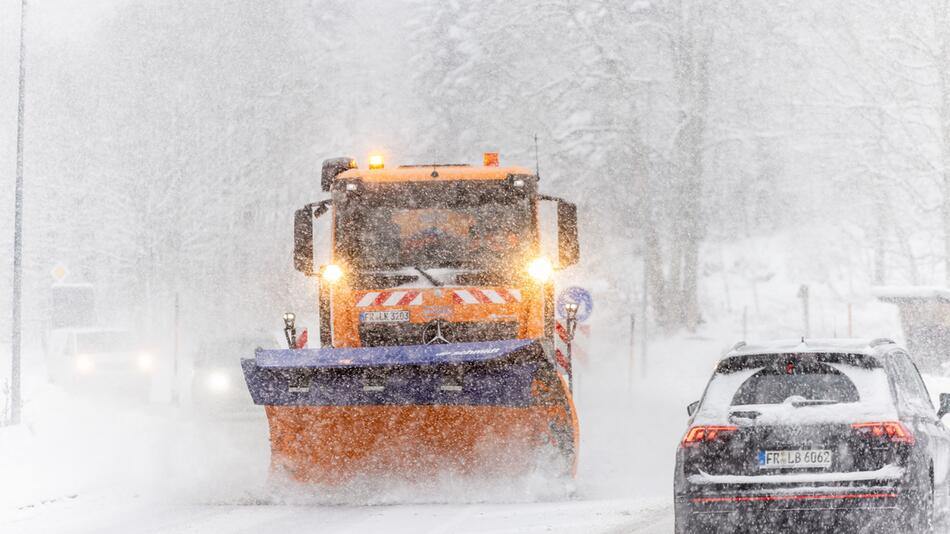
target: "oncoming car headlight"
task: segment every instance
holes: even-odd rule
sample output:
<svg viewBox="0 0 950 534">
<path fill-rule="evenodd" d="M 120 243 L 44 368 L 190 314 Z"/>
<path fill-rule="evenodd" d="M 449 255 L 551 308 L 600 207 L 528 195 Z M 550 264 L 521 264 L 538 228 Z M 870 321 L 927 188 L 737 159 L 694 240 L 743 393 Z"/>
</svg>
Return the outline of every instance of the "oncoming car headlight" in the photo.
<svg viewBox="0 0 950 534">
<path fill-rule="evenodd" d="M 77 354 L 75 361 L 75 365 L 76 371 L 82 374 L 88 374 L 94 372 L 95 368 L 95 362 L 92 356 L 87 354 Z"/>
<path fill-rule="evenodd" d="M 230 388 L 230 377 L 224 372 L 220 370 L 213 371 L 207 376 L 206 383 L 207 388 L 212 392 L 217 393 L 222 393 L 226 391 Z"/>
<path fill-rule="evenodd" d="M 142 352 L 138 354 L 136 362 L 138 368 L 141 372 L 148 373 L 152 371 L 154 366 L 154 358 L 151 353 L 147 352 Z"/>
</svg>

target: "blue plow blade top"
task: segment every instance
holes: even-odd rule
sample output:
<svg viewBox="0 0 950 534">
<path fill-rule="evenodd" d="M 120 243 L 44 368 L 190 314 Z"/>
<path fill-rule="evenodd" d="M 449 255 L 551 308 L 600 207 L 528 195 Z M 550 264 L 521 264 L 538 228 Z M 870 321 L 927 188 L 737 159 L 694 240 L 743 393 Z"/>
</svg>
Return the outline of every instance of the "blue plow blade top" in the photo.
<svg viewBox="0 0 950 534">
<path fill-rule="evenodd" d="M 263 350 L 257 350 L 255 359 L 242 359 L 242 365 L 249 392 L 257 405 L 318 406 L 435 404 L 528 406 L 531 402 L 531 384 L 538 371 L 547 364 L 542 345 L 535 339 L 512 340 L 418 346 Z M 452 370 L 460 365 L 466 369 L 462 373 Z M 509 360 L 509 364 L 495 365 L 495 361 Z"/>
<path fill-rule="evenodd" d="M 526 347 L 535 341 L 530 339 L 518 339 L 498 341 L 429 345 L 345 348 L 297 349 L 258 349 L 256 353 L 256 365 L 261 368 L 328 368 L 351 367 L 370 367 L 394 365 L 419 365 L 448 364 L 487 361 L 500 358 Z"/>
</svg>

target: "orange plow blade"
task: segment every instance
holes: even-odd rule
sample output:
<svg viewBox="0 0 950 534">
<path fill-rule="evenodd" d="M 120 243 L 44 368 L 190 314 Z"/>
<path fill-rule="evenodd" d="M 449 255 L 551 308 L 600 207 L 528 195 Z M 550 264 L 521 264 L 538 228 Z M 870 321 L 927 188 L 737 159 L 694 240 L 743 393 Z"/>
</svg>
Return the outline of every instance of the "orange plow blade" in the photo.
<svg viewBox="0 0 950 534">
<path fill-rule="evenodd" d="M 406 479 L 429 478 L 442 474 L 493 476 L 519 474 L 536 466 L 543 451 L 556 451 L 556 444 L 549 432 L 548 422 L 559 418 L 554 409 L 537 407 L 525 408 L 474 406 L 405 406 L 287 407 L 269 406 L 267 411 L 271 432 L 272 468 L 299 481 L 322 484 L 339 484 L 357 475 L 389 477 L 395 474 Z"/>
<path fill-rule="evenodd" d="M 554 368 L 553 357 L 538 341 L 515 340 L 422 347 L 394 347 L 390 348 L 259 351 L 256 359 L 243 361 L 248 386 L 257 404 L 264 404 L 270 428 L 272 472 L 304 483 L 338 485 L 357 477 L 381 477 L 417 480 L 445 474 L 467 476 L 515 476 L 538 468 L 558 470 L 556 475 L 573 474 L 577 437 L 577 422 L 567 385 Z"/>
</svg>

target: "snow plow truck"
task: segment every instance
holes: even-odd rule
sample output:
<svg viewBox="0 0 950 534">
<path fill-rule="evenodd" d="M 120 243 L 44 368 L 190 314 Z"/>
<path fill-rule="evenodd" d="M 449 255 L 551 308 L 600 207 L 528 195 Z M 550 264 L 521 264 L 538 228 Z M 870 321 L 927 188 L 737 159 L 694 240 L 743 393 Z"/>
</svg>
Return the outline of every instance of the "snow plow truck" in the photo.
<svg viewBox="0 0 950 534">
<path fill-rule="evenodd" d="M 271 473 L 304 483 L 335 485 L 361 477 L 391 476 L 400 479 L 449 475 L 505 476 L 543 467 L 557 475 L 574 475 L 579 426 L 572 398 L 570 344 L 576 324 L 576 304 L 563 303 L 557 320 L 554 274 L 579 260 L 576 205 L 538 192 L 539 177 L 527 168 L 499 166 L 497 154 L 488 153 L 482 165 L 416 165 L 387 169 L 380 157 L 370 157 L 368 169 L 359 168 L 351 157 L 325 160 L 320 185 L 331 197 L 296 210 L 294 225 L 294 268 L 316 279 L 320 345 L 297 336 L 294 314 L 284 314 L 288 349 L 256 350 L 254 358 L 241 360 L 246 382 L 255 404 L 264 405 L 270 431 Z M 329 215 L 329 263 L 317 266 L 314 257 L 314 220 Z M 542 256 L 541 208 L 551 215 L 551 257 Z"/>
</svg>

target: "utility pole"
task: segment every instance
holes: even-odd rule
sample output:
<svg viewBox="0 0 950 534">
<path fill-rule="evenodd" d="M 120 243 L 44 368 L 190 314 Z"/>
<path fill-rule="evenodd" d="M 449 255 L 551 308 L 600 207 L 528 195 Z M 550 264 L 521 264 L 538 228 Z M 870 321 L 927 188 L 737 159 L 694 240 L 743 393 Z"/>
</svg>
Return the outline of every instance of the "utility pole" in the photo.
<svg viewBox="0 0 950 534">
<path fill-rule="evenodd" d="M 802 334 L 803 338 L 810 337 L 810 318 L 809 307 L 810 293 L 808 285 L 801 285 L 797 296 L 802 302 L 802 319 L 803 323 Z"/>
<path fill-rule="evenodd" d="M 180 294 L 176 291 L 174 298 L 174 335 L 173 358 L 172 389 L 172 402 L 176 405 L 180 405 L 179 379 L 179 354 L 180 332 Z"/>
<path fill-rule="evenodd" d="M 648 312 L 649 292 L 650 288 L 649 281 L 649 273 L 646 262 L 646 257 L 644 257 L 644 267 L 642 285 L 642 295 L 641 302 L 640 323 L 641 327 L 640 332 L 640 374 L 642 378 L 646 378 L 647 368 L 648 333 Z"/>
<path fill-rule="evenodd" d="M 19 424 L 21 419 L 21 382 L 22 302 L 22 247 L 24 132 L 25 94 L 25 26 L 26 0 L 21 0 L 18 94 L 16 150 L 15 205 L 13 267 L 11 361 L 11 391 L 10 424 Z"/>
<path fill-rule="evenodd" d="M 628 372 L 627 381 L 627 390 L 628 396 L 631 392 L 633 387 L 633 379 L 635 363 L 636 353 L 635 345 L 636 341 L 636 314 L 632 313 L 630 315 L 629 344 Z"/>
<path fill-rule="evenodd" d="M 748 341 L 748 306 L 743 306 L 742 323 L 742 341 Z"/>
<path fill-rule="evenodd" d="M 848 329 L 848 337 L 851 338 L 853 337 L 853 314 L 852 305 L 850 302 L 847 307 Z"/>
</svg>

